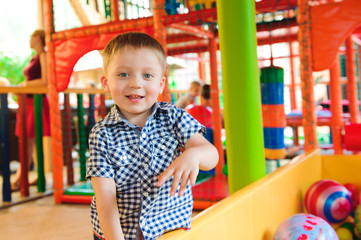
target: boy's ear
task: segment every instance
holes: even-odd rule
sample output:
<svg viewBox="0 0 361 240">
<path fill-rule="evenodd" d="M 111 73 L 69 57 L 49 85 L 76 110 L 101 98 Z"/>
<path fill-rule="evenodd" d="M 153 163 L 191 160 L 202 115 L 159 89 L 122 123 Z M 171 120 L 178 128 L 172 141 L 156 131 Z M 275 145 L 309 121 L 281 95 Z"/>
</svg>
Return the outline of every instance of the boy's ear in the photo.
<svg viewBox="0 0 361 240">
<path fill-rule="evenodd" d="M 160 82 L 160 87 L 159 94 L 162 94 L 165 87 L 166 76 L 163 76 L 163 77 Z"/>
<path fill-rule="evenodd" d="M 105 75 L 102 75 L 100 79 L 100 81 L 104 89 L 104 90 L 109 91 L 108 80 Z"/>
</svg>

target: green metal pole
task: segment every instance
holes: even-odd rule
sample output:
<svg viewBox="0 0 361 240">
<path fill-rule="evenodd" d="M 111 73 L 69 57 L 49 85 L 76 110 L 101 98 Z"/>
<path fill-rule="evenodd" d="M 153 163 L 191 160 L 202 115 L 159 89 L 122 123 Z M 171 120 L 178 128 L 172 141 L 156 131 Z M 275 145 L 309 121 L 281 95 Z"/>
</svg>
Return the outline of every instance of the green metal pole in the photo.
<svg viewBox="0 0 361 240">
<path fill-rule="evenodd" d="M 77 110 L 78 118 L 78 122 L 79 142 L 79 152 L 80 172 L 80 181 L 86 181 L 86 159 L 87 139 L 85 126 L 84 119 L 84 115 L 83 98 L 83 94 L 77 94 L 78 106 L 78 112 Z"/>
<path fill-rule="evenodd" d="M 35 130 L 36 134 L 35 136 L 37 156 L 37 165 L 38 163 L 37 169 L 38 177 L 37 184 L 38 192 L 45 192 L 45 182 L 44 165 L 43 144 L 43 133 L 42 112 L 42 98 L 43 98 L 41 94 L 36 94 L 32 97 L 34 98 L 34 102 L 35 124 Z"/>
<path fill-rule="evenodd" d="M 261 106 L 259 71 L 257 66 L 255 8 L 255 0 L 217 0 L 217 8 L 222 66 L 222 70 L 224 97 L 224 114 L 226 130 L 226 139 L 229 187 L 230 195 L 236 191 L 262 177 L 266 174 L 265 167 L 264 145 Z"/>
</svg>

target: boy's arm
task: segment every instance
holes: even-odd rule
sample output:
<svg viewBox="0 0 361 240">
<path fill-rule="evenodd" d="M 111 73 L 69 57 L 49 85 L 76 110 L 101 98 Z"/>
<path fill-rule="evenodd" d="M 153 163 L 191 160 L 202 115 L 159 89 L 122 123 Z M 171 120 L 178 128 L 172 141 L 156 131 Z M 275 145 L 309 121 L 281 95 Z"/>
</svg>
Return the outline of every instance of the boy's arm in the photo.
<svg viewBox="0 0 361 240">
<path fill-rule="evenodd" d="M 116 188 L 114 180 L 110 178 L 96 177 L 92 177 L 91 180 L 94 191 L 96 198 L 96 206 L 101 227 L 104 235 L 107 240 L 124 240 L 124 236 L 121 227 L 119 217 L 119 213 L 116 198 Z"/>
<path fill-rule="evenodd" d="M 179 191 L 179 195 L 182 196 L 186 188 L 189 179 L 192 186 L 194 185 L 199 171 L 199 169 L 204 170 L 209 170 L 213 168 L 217 165 L 219 156 L 216 148 L 210 143 L 199 133 L 195 133 L 185 144 L 185 151 L 177 158 L 173 162 L 158 178 L 157 186 L 159 187 L 163 185 L 168 178 L 174 177 L 171 189 L 170 195 L 173 196 L 174 195 L 179 184 L 180 181 L 181 183 Z"/>
</svg>

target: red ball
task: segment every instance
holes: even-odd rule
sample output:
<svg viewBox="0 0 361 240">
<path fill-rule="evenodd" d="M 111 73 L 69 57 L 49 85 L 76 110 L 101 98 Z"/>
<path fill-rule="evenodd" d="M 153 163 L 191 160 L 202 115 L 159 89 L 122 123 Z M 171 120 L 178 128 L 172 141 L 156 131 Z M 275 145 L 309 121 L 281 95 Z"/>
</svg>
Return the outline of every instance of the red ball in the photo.
<svg viewBox="0 0 361 240">
<path fill-rule="evenodd" d="M 353 184 L 351 183 L 347 183 L 343 185 L 349 190 L 351 199 L 352 199 L 352 211 L 355 211 L 360 202 L 360 193 L 359 189 Z"/>
<path fill-rule="evenodd" d="M 332 180 L 321 180 L 311 185 L 307 191 L 304 199 L 304 203 L 306 208 L 309 213 L 313 214 L 322 218 L 330 223 L 336 223 L 341 222 L 347 218 L 351 211 L 352 205 L 351 195 L 347 188 L 343 186 L 337 182 Z"/>
</svg>

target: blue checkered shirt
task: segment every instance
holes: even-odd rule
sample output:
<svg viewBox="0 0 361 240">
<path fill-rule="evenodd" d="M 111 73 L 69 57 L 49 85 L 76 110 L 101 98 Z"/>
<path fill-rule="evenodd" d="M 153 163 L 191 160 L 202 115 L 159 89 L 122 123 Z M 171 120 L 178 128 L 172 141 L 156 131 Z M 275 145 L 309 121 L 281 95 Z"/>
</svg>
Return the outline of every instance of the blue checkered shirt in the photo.
<svg viewBox="0 0 361 240">
<path fill-rule="evenodd" d="M 158 177 L 181 153 L 180 148 L 184 148 L 185 144 L 191 136 L 198 132 L 205 134 L 205 128 L 197 121 L 183 110 L 176 108 L 173 104 L 160 102 L 155 104 L 152 112 L 142 129 L 130 123 L 123 118 L 117 107 L 113 107 L 108 115 L 94 126 L 89 136 L 90 152 L 90 157 L 87 163 L 87 178 L 98 177 L 113 178 L 116 185 L 116 193 L 121 225 L 126 240 L 139 239 L 141 230 L 144 240 L 155 239 L 165 232 L 176 229 L 183 228 L 189 229 L 193 203 L 191 188 L 189 182 L 183 196 L 169 197 L 173 178 L 166 181 L 159 189 L 156 185 Z M 95 195 L 91 204 L 91 220 L 94 231 L 99 237 L 104 237 L 98 220 Z"/>
</svg>

